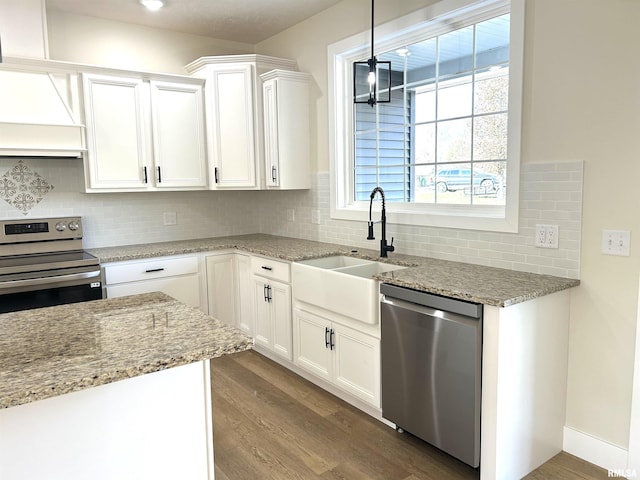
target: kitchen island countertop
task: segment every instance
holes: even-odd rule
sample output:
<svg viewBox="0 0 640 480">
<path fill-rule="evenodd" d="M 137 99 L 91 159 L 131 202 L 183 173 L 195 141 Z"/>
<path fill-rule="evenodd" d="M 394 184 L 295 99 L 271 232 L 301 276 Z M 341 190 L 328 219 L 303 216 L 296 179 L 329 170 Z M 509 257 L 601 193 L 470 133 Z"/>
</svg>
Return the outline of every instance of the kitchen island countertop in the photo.
<svg viewBox="0 0 640 480">
<path fill-rule="evenodd" d="M 378 251 L 322 242 L 263 234 L 233 236 L 89 249 L 103 263 L 231 249 L 292 262 L 335 255 L 348 255 L 405 266 L 409 268 L 380 274 L 376 278 L 387 283 L 458 299 L 500 307 L 505 307 L 577 286 L 581 283 L 576 279 L 544 275 L 426 257 L 393 253 L 386 259 L 379 258 Z"/>
<path fill-rule="evenodd" d="M 6 408 L 166 369 L 249 349 L 253 346 L 253 340 L 238 330 L 208 316 L 197 309 L 183 304 L 164 294 L 156 293 L 145 294 L 8 313 L 0 315 L 0 408 Z"/>
</svg>

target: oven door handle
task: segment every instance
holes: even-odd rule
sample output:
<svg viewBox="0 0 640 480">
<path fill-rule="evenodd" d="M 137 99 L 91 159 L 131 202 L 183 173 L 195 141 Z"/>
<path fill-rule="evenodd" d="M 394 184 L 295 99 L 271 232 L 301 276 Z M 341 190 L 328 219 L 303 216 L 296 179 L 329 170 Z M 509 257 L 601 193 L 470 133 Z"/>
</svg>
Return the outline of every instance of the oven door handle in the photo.
<svg viewBox="0 0 640 480">
<path fill-rule="evenodd" d="M 0 290 L 9 288 L 48 285 L 55 286 L 55 284 L 65 283 L 70 281 L 90 279 L 102 276 L 100 270 L 97 270 L 88 272 L 69 274 L 55 276 L 30 279 L 8 281 L 4 282 L 0 282 Z"/>
</svg>

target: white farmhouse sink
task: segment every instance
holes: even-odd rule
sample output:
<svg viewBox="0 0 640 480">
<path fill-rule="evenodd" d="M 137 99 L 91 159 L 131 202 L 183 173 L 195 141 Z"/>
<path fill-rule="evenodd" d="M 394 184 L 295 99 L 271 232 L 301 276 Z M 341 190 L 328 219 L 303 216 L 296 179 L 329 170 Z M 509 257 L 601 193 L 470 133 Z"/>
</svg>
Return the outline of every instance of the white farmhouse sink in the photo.
<svg viewBox="0 0 640 480">
<path fill-rule="evenodd" d="M 406 268 L 401 266 L 343 256 L 334 256 L 317 259 L 301 261 L 292 263 L 292 286 L 294 302 L 304 303 L 369 324 L 378 324 L 379 298 L 379 292 L 378 281 L 372 278 L 375 274 Z"/>
<path fill-rule="evenodd" d="M 338 272 L 370 279 L 373 276 L 382 273 L 406 268 L 407 267 L 377 262 L 370 262 L 370 263 L 336 269 Z"/>
<path fill-rule="evenodd" d="M 300 263 L 311 266 L 326 269 L 334 269 L 352 266 L 376 263 L 372 261 L 346 256 L 329 256 L 331 257 L 326 257 L 301 261 Z"/>
</svg>

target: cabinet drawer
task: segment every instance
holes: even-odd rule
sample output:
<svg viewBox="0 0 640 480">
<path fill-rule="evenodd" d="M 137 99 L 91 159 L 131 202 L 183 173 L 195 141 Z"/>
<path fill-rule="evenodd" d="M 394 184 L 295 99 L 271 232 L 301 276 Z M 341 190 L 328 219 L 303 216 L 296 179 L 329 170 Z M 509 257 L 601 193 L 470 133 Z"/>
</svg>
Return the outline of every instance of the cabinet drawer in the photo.
<svg viewBox="0 0 640 480">
<path fill-rule="evenodd" d="M 196 257 L 183 257 L 179 258 L 170 258 L 146 259 L 143 261 L 135 261 L 111 265 L 107 264 L 104 268 L 105 272 L 105 280 L 107 285 L 146 280 L 174 276 L 198 273 L 198 261 Z"/>
<path fill-rule="evenodd" d="M 286 262 L 274 260 L 269 258 L 252 256 L 251 260 L 252 270 L 253 273 L 264 277 L 288 283 L 290 283 L 290 264 Z"/>
</svg>

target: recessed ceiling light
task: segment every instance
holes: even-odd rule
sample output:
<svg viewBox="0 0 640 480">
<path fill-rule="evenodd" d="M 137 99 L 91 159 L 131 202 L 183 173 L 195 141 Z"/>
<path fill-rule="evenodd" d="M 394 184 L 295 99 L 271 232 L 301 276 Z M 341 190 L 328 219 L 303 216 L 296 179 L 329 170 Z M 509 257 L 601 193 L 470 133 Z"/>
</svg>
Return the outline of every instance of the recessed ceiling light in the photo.
<svg viewBox="0 0 640 480">
<path fill-rule="evenodd" d="M 402 57 L 405 57 L 410 55 L 410 52 L 408 48 L 404 47 L 403 47 L 396 50 L 395 50 L 398 55 Z"/>
<path fill-rule="evenodd" d="M 140 0 L 140 3 L 144 6 L 149 10 L 153 11 L 157 11 L 158 10 L 164 6 L 164 1 L 162 0 Z"/>
</svg>

